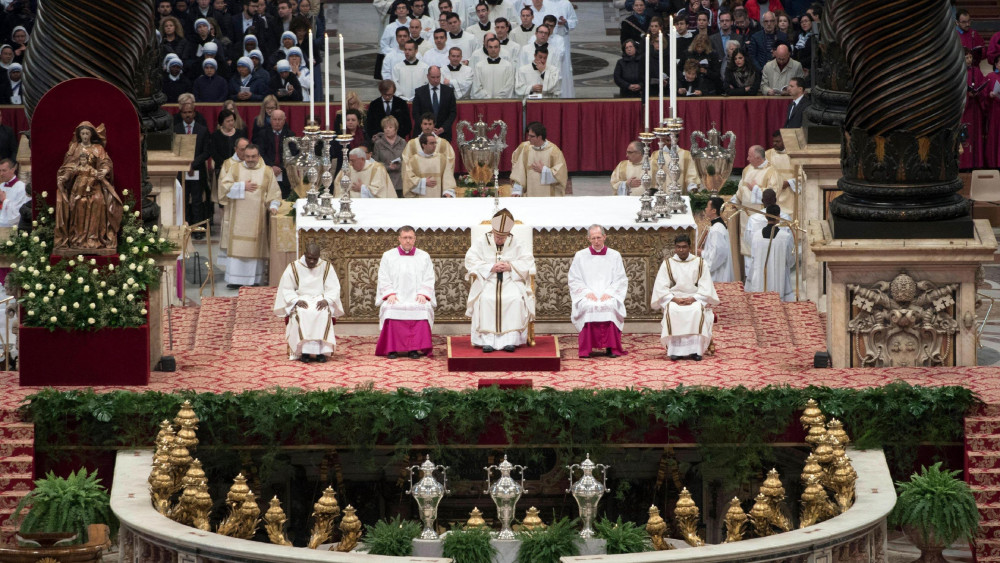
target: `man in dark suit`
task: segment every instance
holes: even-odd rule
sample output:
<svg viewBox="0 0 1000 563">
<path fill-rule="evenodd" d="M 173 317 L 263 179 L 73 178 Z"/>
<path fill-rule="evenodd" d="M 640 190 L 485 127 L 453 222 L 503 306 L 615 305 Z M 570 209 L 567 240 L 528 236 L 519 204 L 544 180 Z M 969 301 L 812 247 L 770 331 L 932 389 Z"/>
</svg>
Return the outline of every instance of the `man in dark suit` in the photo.
<svg viewBox="0 0 1000 563">
<path fill-rule="evenodd" d="M 260 152 L 260 156 L 267 166 L 271 166 L 280 187 L 283 198 L 287 198 L 290 192 L 290 185 L 284 165 L 284 139 L 294 136 L 286 123 L 286 115 L 282 110 L 278 109 L 271 112 L 271 129 L 264 129 L 259 139 L 255 135 L 254 144 L 258 145 Z"/>
<path fill-rule="evenodd" d="M 811 102 L 805 95 L 806 82 L 804 78 L 798 77 L 794 77 L 789 81 L 788 88 L 788 94 L 793 98 L 790 103 L 784 128 L 802 128 L 804 113 L 809 106 Z"/>
<path fill-rule="evenodd" d="M 188 172 L 178 174 L 178 179 L 183 182 L 186 203 L 185 216 L 188 224 L 192 225 L 205 219 L 211 219 L 213 212 L 206 162 L 210 158 L 209 145 L 209 134 L 207 128 L 195 120 L 195 111 L 194 104 L 183 104 L 180 109 L 181 121 L 174 124 L 174 134 L 195 135 L 195 154 Z M 204 239 L 204 233 L 195 233 L 193 237 L 199 240 Z"/>
<path fill-rule="evenodd" d="M 396 86 L 392 80 L 383 80 L 377 85 L 381 96 L 369 103 L 365 127 L 366 138 L 370 139 L 376 134 L 382 132 L 381 122 L 384 117 L 391 115 L 396 118 L 399 124 L 398 135 L 404 138 L 408 137 L 412 129 L 412 123 L 408 106 L 406 101 L 399 97 L 395 96 Z"/>
<path fill-rule="evenodd" d="M 0 160 L 9 158 L 16 161 L 18 146 L 18 137 L 15 131 L 9 126 L 2 123 L 2 114 L 0 114 Z"/>
<path fill-rule="evenodd" d="M 412 104 L 412 114 L 414 123 L 418 123 L 424 114 L 429 113 L 435 115 L 435 126 L 434 133 L 441 138 L 451 142 L 453 125 L 457 115 L 457 105 L 453 86 L 441 84 L 441 69 L 436 66 L 431 66 L 427 73 L 428 84 L 416 88 Z"/>
</svg>

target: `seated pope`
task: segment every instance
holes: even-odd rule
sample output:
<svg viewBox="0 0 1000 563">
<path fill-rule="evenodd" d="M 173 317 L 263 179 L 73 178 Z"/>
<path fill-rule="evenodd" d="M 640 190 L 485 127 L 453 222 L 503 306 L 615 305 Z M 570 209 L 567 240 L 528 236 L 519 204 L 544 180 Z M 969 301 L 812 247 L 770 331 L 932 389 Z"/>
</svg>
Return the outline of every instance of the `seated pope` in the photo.
<svg viewBox="0 0 1000 563">
<path fill-rule="evenodd" d="M 509 210 L 503 209 L 494 215 L 491 221 L 491 231 L 474 240 L 465 257 L 465 266 L 472 283 L 467 303 L 466 316 L 471 317 L 471 341 L 473 346 L 481 347 L 486 354 L 501 349 L 510 353 L 527 342 L 529 325 L 535 316 L 535 301 L 530 282 L 530 277 L 535 267 L 533 256 L 529 252 L 527 243 L 511 234 L 515 221 Z"/>
<path fill-rule="evenodd" d="M 664 310 L 661 334 L 661 340 L 671 360 L 675 361 L 682 358 L 689 358 L 700 361 L 711 342 L 714 316 L 710 308 L 720 303 L 712 282 L 709 265 L 701 258 L 690 253 L 690 238 L 684 233 L 675 238 L 674 254 L 661 263 L 654 284 L 651 300 L 651 308 Z"/>
<path fill-rule="evenodd" d="M 431 331 L 434 319 L 435 295 L 435 273 L 429 253 L 416 248 L 415 230 L 410 225 L 399 228 L 399 245 L 385 252 L 382 256 L 379 267 L 376 303 L 380 311 L 380 333 L 376 346 L 376 355 L 395 359 L 402 354 L 416 360 L 422 355 L 430 356 L 433 349 Z"/>
<path fill-rule="evenodd" d="M 325 362 L 335 349 L 334 318 L 344 314 L 340 296 L 340 283 L 332 264 L 320 258 L 319 244 L 309 243 L 303 256 L 288 266 L 281 277 L 275 298 L 274 311 L 277 316 L 287 318 L 286 335 L 290 351 L 289 356 L 291 360 L 300 359 L 304 362 Z"/>
<path fill-rule="evenodd" d="M 572 305 L 571 320 L 579 332 L 579 357 L 590 357 L 595 350 L 604 349 L 607 356 L 616 357 L 626 354 L 621 345 L 621 335 L 626 314 L 625 301 L 628 288 L 628 280 L 621 254 L 605 245 L 606 237 L 605 229 L 599 225 L 592 225 L 588 232 L 589 247 L 576 252 L 567 275 Z"/>
</svg>

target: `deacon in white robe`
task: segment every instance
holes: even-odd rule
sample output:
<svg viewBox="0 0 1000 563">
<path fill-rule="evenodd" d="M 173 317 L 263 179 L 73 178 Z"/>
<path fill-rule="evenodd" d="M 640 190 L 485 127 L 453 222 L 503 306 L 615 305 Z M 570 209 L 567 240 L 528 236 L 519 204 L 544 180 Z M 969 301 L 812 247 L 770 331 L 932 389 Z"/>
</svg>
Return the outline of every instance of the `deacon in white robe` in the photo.
<svg viewBox="0 0 1000 563">
<path fill-rule="evenodd" d="M 605 246 L 606 232 L 601 225 L 592 225 L 587 233 L 591 246 L 576 253 L 567 274 L 572 305 L 571 320 L 578 331 L 579 357 L 590 357 L 595 349 L 604 349 L 607 356 L 614 357 L 626 354 L 621 345 L 621 335 L 626 314 L 625 302 L 628 286 L 628 280 L 620 253 Z"/>
<path fill-rule="evenodd" d="M 395 64 L 392 71 L 392 79 L 397 87 L 397 95 L 407 101 L 411 101 L 416 88 L 427 84 L 427 74 L 428 66 L 417 58 L 417 45 L 412 41 L 408 41 L 404 47 L 405 60 Z"/>
<path fill-rule="evenodd" d="M 382 256 L 379 267 L 377 292 L 375 304 L 380 308 L 380 335 L 376 345 L 376 355 L 394 359 L 404 353 L 414 360 L 422 355 L 431 356 L 433 347 L 431 333 L 434 319 L 435 297 L 435 273 L 429 253 L 416 248 L 416 237 L 413 227 L 405 226 L 399 229 L 399 246 L 385 252 Z"/>
<path fill-rule="evenodd" d="M 732 263 L 731 247 L 728 230 L 725 222 L 721 217 L 721 211 L 725 201 L 718 197 L 713 197 L 709 201 L 705 211 L 706 216 L 710 221 L 710 225 L 706 232 L 703 245 L 698 249 L 698 255 L 705 260 L 709 267 L 713 283 L 732 282 L 734 278 Z"/>
<path fill-rule="evenodd" d="M 305 254 L 286 268 L 279 283 L 275 298 L 274 311 L 276 316 L 287 318 L 286 333 L 289 349 L 289 358 L 293 360 L 325 362 L 335 349 L 334 318 L 344 314 L 340 296 L 340 283 L 332 264 L 320 258 L 320 249 L 317 243 L 308 243 Z"/>
<path fill-rule="evenodd" d="M 762 200 L 763 190 L 770 188 L 777 193 L 780 186 L 777 173 L 765 157 L 765 150 L 759 144 L 749 147 L 747 158 L 748 164 L 744 168 L 737 192 L 731 197 L 730 202 L 754 209 L 762 209 Z M 734 222 L 730 222 L 730 235 L 733 240 L 740 239 L 740 252 L 743 257 L 750 256 L 750 241 L 741 236 L 742 231 L 746 229 L 749 213 L 741 210 L 739 225 Z"/>
<path fill-rule="evenodd" d="M 244 162 L 238 166 L 231 166 L 224 176 L 220 177 L 220 204 L 231 207 L 229 227 L 222 234 L 227 250 L 225 282 L 232 287 L 260 285 L 264 280 L 264 264 L 269 255 L 268 234 L 269 215 L 276 214 L 281 202 L 281 192 L 272 168 L 266 165 L 260 157 L 259 150 L 255 145 L 249 145 L 244 151 Z"/>
<path fill-rule="evenodd" d="M 466 316 L 471 317 L 471 343 L 489 353 L 499 349 L 510 352 L 527 342 L 529 327 L 535 316 L 535 299 L 530 283 L 531 276 L 535 271 L 535 264 L 526 244 L 510 234 L 515 222 L 511 212 L 502 208 L 491 220 L 492 230 L 473 242 L 465 257 L 466 276 L 472 283 L 467 303 Z"/>
<path fill-rule="evenodd" d="M 672 361 L 688 357 L 699 361 L 711 342 L 714 316 L 710 308 L 720 303 L 712 281 L 709 267 L 704 260 L 690 253 L 690 238 L 683 233 L 675 238 L 675 254 L 661 263 L 652 291 L 651 308 L 663 310 L 661 341 Z"/>
<path fill-rule="evenodd" d="M 442 77 L 442 84 L 451 85 L 455 90 L 456 99 L 470 99 L 472 89 L 474 73 L 473 68 L 466 65 L 461 64 L 462 54 L 460 48 L 454 47 L 449 50 L 449 54 L 448 65 L 441 67 Z"/>
<path fill-rule="evenodd" d="M 0 212 L 0 227 L 12 227 L 17 226 L 20 220 L 20 208 L 31 199 L 27 194 L 25 183 L 17 177 L 17 164 L 12 160 L 3 158 L 0 162 Z"/>
<path fill-rule="evenodd" d="M 473 78 L 473 99 L 504 99 L 513 97 L 516 79 L 516 69 L 511 63 L 500 58 L 500 48 L 498 39 L 494 38 L 487 42 L 488 58 L 474 67 Z"/>
<path fill-rule="evenodd" d="M 795 288 L 792 279 L 792 269 L 795 264 L 795 241 L 788 228 L 779 228 L 777 219 L 768 216 L 765 227 L 753 233 L 751 245 L 752 264 L 745 286 L 747 292 L 777 292 L 783 301 L 795 301 Z M 765 209 L 768 214 L 776 215 L 781 212 L 777 205 L 772 205 Z"/>
<path fill-rule="evenodd" d="M 644 171 L 642 170 L 643 150 L 642 142 L 632 141 L 628 146 L 626 152 L 626 160 L 621 161 L 612 172 L 610 182 L 613 195 L 625 196 L 623 195 L 641 196 L 643 192 L 641 181 Z M 650 169 L 651 180 L 653 180 L 653 173 Z"/>
<path fill-rule="evenodd" d="M 512 155 L 511 179 L 513 196 L 543 197 L 548 196 L 565 196 L 568 179 L 568 171 L 565 159 L 560 149 L 546 139 L 547 131 L 542 123 L 532 122 L 527 125 L 526 140 L 519 145 Z"/>
<path fill-rule="evenodd" d="M 454 174 L 454 157 L 449 158 L 445 151 L 437 152 L 436 147 L 440 140 L 433 134 L 422 133 L 418 138 L 420 146 L 416 153 L 410 155 L 403 160 L 403 191 L 404 197 L 422 197 L 427 198 L 456 197 L 456 184 Z"/>
<path fill-rule="evenodd" d="M 518 97 L 560 97 L 561 81 L 558 65 L 547 65 L 548 53 L 546 49 L 539 49 L 535 54 L 533 63 L 521 66 L 517 71 L 515 91 Z"/>
<path fill-rule="evenodd" d="M 349 152 L 349 161 L 348 176 L 353 197 L 370 198 L 397 198 L 393 184 L 384 165 L 373 160 L 369 156 L 366 147 L 357 147 Z M 344 173 L 343 168 L 337 175 L 333 182 L 334 196 L 338 198 L 342 196 L 341 181 Z"/>
<path fill-rule="evenodd" d="M 777 203 L 792 221 L 796 211 L 796 194 L 798 190 L 798 182 L 794 167 L 791 162 L 790 157 L 785 151 L 785 146 L 779 130 L 774 132 L 772 139 L 772 148 L 765 151 L 765 158 L 774 168 L 778 176 L 780 187 L 777 193 Z"/>
</svg>

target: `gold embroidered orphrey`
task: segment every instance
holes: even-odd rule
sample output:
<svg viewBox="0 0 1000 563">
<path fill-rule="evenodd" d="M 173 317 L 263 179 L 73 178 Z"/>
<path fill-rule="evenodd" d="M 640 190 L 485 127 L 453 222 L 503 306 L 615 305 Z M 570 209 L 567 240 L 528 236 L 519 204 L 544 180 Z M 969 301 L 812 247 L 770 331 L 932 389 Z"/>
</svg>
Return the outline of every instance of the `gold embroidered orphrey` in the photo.
<svg viewBox="0 0 1000 563">
<path fill-rule="evenodd" d="M 953 365 L 954 358 L 952 342 L 959 327 L 955 314 L 955 297 L 959 284 L 955 283 L 940 285 L 926 280 L 917 281 L 904 271 L 890 281 L 881 281 L 868 285 L 848 284 L 852 315 L 847 327 L 853 338 L 852 344 L 857 358 L 851 362 L 855 367 L 889 367 Z"/>
</svg>

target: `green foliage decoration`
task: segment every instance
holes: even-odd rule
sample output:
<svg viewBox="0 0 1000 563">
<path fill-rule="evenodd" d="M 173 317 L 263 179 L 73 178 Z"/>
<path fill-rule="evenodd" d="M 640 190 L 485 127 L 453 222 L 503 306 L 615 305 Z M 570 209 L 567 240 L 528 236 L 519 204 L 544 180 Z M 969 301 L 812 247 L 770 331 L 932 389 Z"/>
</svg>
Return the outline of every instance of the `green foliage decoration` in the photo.
<svg viewBox="0 0 1000 563">
<path fill-rule="evenodd" d="M 648 535 L 643 527 L 629 521 L 623 522 L 620 515 L 614 523 L 605 517 L 593 525 L 597 537 L 606 540 L 606 554 L 626 554 L 643 552 L 651 550 L 651 546 L 648 542 Z"/>
<path fill-rule="evenodd" d="M 73 543 L 83 543 L 87 541 L 87 527 L 91 524 L 108 524 L 113 538 L 118 532 L 118 520 L 110 509 L 110 498 L 105 488 L 97 477 L 97 470 L 89 474 L 84 467 L 75 472 L 71 472 L 67 478 L 57 477 L 50 471 L 45 478 L 36 480 L 34 484 L 35 488 L 24 497 L 15 509 L 14 516 L 16 520 L 25 508 L 31 506 L 19 527 L 20 533 L 59 532 L 70 532 L 78 534 Z"/>
<path fill-rule="evenodd" d="M 413 547 L 412 540 L 419 536 L 421 529 L 420 524 L 414 521 L 403 520 L 397 515 L 391 521 L 380 520 L 373 526 L 366 526 L 364 537 L 365 548 L 370 555 L 397 556 L 412 556 Z"/>
<path fill-rule="evenodd" d="M 579 555 L 581 540 L 577 529 L 578 519 L 570 520 L 564 517 L 544 529 L 520 532 L 516 536 L 521 542 L 516 561 L 520 563 L 559 563 L 561 557 L 574 556 Z"/>
<path fill-rule="evenodd" d="M 489 529 L 484 528 L 480 529 L 476 528 L 464 530 L 456 526 L 443 536 L 443 557 L 454 559 L 454 563 L 490 563 L 498 552 L 491 543 L 492 537 Z"/>
<path fill-rule="evenodd" d="M 25 326 L 54 329 L 93 330 L 109 327 L 137 327 L 146 324 L 145 298 L 147 289 L 157 287 L 160 276 L 153 257 L 173 249 L 174 244 L 160 236 L 156 225 L 148 232 L 142 224 L 135 198 L 123 190 L 124 211 L 118 247 L 119 263 L 99 265 L 96 259 L 82 256 L 64 257 L 53 263 L 51 258 L 54 236 L 53 208 L 44 203 L 48 192 L 41 192 L 34 201 L 36 213 L 31 232 L 14 230 L 9 240 L 0 247 L 0 253 L 11 258 L 8 286 L 19 292 L 18 301 L 24 310 L 23 321 Z"/>
<path fill-rule="evenodd" d="M 712 195 L 707 190 L 698 191 L 689 194 L 693 214 L 701 212 L 705 210 Z M 738 183 L 734 180 L 728 180 L 719 188 L 718 197 L 722 197 L 734 195 L 738 188 Z"/>
<path fill-rule="evenodd" d="M 889 518 L 889 524 L 895 526 L 912 527 L 918 530 L 925 541 L 935 541 L 948 546 L 959 540 L 972 540 L 979 526 L 980 516 L 973 493 L 967 483 L 959 478 L 960 470 L 949 471 L 941 469 L 941 461 L 929 467 L 921 467 L 921 472 L 912 474 L 908 482 L 896 481 L 898 498 Z"/>
</svg>

